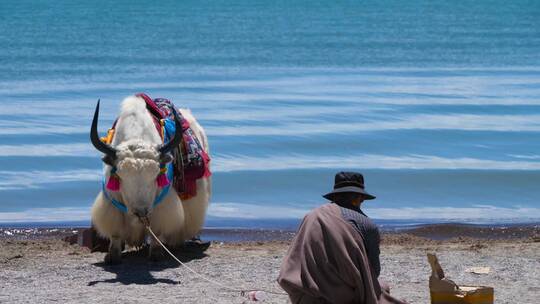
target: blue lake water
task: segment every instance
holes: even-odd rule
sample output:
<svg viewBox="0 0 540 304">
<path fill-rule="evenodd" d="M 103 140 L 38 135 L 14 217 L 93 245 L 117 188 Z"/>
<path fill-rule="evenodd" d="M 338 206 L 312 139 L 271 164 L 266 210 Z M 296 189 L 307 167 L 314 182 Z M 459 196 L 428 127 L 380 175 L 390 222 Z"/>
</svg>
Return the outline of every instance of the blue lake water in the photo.
<svg viewBox="0 0 540 304">
<path fill-rule="evenodd" d="M 340 170 L 358 170 L 365 174 L 367 189 L 378 197 L 364 205 L 367 213 L 378 220 L 402 223 L 456 221 L 476 223 L 528 222 L 540 219 L 540 1 L 523 1 L 379 1 L 161 1 L 156 5 L 144 1 L 2 1 L 0 7 L 0 223 L 88 221 L 89 209 L 100 187 L 101 167 L 99 155 L 90 144 L 87 136 L 96 100 L 102 98 L 101 132 L 112 124 L 123 97 L 139 92 L 173 100 L 178 106 L 190 108 L 208 133 L 213 158 L 214 190 L 207 226 L 239 226 L 290 222 L 324 202 L 321 195 L 332 188 L 334 174 Z"/>
</svg>

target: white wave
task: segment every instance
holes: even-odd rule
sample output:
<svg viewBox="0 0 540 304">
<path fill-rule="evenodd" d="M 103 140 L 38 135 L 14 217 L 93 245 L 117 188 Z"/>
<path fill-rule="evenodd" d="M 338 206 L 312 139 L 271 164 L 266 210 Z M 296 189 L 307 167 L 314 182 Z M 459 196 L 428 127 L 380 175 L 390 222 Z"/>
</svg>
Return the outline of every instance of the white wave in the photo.
<svg viewBox="0 0 540 304">
<path fill-rule="evenodd" d="M 366 212 L 370 217 L 382 219 L 402 219 L 406 220 L 415 219 L 455 220 L 465 220 L 469 221 L 476 220 L 490 220 L 494 219 L 503 220 L 511 220 L 515 219 L 528 220 L 540 220 L 540 208 L 521 207 L 517 206 L 513 208 L 509 208 L 486 205 L 473 205 L 470 207 L 424 207 L 416 208 L 412 207 L 392 208 L 386 208 L 366 207 Z"/>
<path fill-rule="evenodd" d="M 249 114 L 234 114 L 230 113 L 230 117 L 225 116 L 213 115 L 212 126 L 203 126 L 210 136 L 303 136 L 323 134 L 353 135 L 366 132 L 396 130 L 451 130 L 501 132 L 540 132 L 540 115 L 535 114 L 529 115 L 482 115 L 464 114 L 430 115 L 423 114 L 419 115 L 401 116 L 387 114 L 383 117 L 363 117 L 360 113 L 357 120 L 365 120 L 361 122 L 350 121 L 340 122 L 330 122 L 311 119 L 307 122 L 303 122 L 306 115 L 315 118 L 317 114 L 308 109 L 302 114 L 270 115 L 271 111 L 266 114 L 255 114 L 254 119 L 248 118 Z M 60 124 L 52 121 L 44 123 L 13 125 L 8 122 L 0 123 L 0 135 L 47 134 L 78 134 L 88 130 L 89 126 L 83 121 L 77 122 L 71 125 Z M 242 119 L 244 116 L 248 122 L 254 121 L 265 122 L 263 126 L 242 125 L 241 123 L 224 125 L 229 120 Z M 341 115 L 348 115 L 355 112 L 347 112 L 332 110 L 328 112 L 337 118 Z M 105 132 L 112 122 L 101 122 L 101 133 Z M 281 109 L 275 109 L 276 113 L 280 113 Z M 302 112 L 302 107 L 296 110 Z"/>
<path fill-rule="evenodd" d="M 276 136 L 301 136 L 321 134 L 356 134 L 366 132 L 393 130 L 449 130 L 507 132 L 540 132 L 540 114 L 524 115 L 438 114 L 404 114 L 387 103 L 365 102 L 359 101 L 338 105 L 330 103 L 326 106 L 305 104 L 305 102 L 297 100 L 295 96 L 289 96 L 296 102 L 273 106 L 264 103 L 245 105 L 238 103 L 240 97 L 236 92 L 230 96 L 209 95 L 209 100 L 213 96 L 220 101 L 210 101 L 206 104 L 197 104 L 197 100 L 184 105 L 191 108 L 199 120 L 212 122 L 205 129 L 210 136 L 261 136 L 265 135 Z M 50 110 L 45 106 L 40 108 L 44 115 L 36 114 L 20 121 L 0 119 L 0 135 L 49 134 L 77 134 L 88 131 L 93 107 L 91 102 L 91 106 L 85 104 L 87 115 L 71 115 L 69 111 L 56 109 Z M 111 104 L 108 111 L 104 109 L 100 125 L 102 132 L 109 127 L 118 111 Z M 47 117 L 51 111 L 57 113 L 66 113 L 65 117 Z M 313 96 L 313 101 L 329 99 L 324 96 Z M 216 104 L 223 103 L 228 97 L 231 104 L 216 106 Z M 349 121 L 339 118 L 343 116 L 356 118 Z M 228 108 L 222 111 L 215 111 L 216 107 Z M 254 127 L 253 122 L 258 122 Z"/>
<path fill-rule="evenodd" d="M 244 156 L 216 156 L 212 162 L 212 171 L 217 172 L 254 171 L 295 169 L 340 169 L 344 168 L 353 169 L 464 169 L 487 170 L 540 170 L 540 162 L 514 161 L 498 161 L 469 158 L 460 158 L 452 159 L 423 155 L 415 155 L 396 157 L 380 155 L 365 154 L 361 155 L 339 157 L 335 156 L 276 156 L 263 158 Z M 0 190 L 34 189 L 43 187 L 48 184 L 55 183 L 89 181 L 99 181 L 102 177 L 102 169 L 93 170 L 83 169 L 81 170 L 55 171 L 0 171 Z M 59 150 L 59 154 L 64 152 Z"/>
<path fill-rule="evenodd" d="M 372 104 L 365 104 L 360 110 L 358 105 L 324 106 L 291 105 L 287 106 L 268 106 L 260 107 L 255 105 L 248 111 L 241 107 L 229 106 L 225 109 L 218 111 L 210 109 L 205 110 L 197 109 L 196 118 L 199 120 L 207 120 L 207 121 L 228 123 L 233 120 L 238 123 L 249 122 L 256 122 L 279 123 L 293 121 L 300 121 L 308 119 L 312 121 L 319 120 L 321 116 L 332 117 L 338 117 L 343 114 L 352 115 L 356 114 L 360 117 L 363 115 L 377 111 L 393 111 L 389 106 Z"/>
<path fill-rule="evenodd" d="M 62 208 L 35 208 L 23 211 L 11 212 L 0 212 L 0 223 L 13 223 L 36 222 L 54 222 L 77 221 L 90 220 L 90 207 L 79 208 L 73 207 L 64 207 Z"/>
<path fill-rule="evenodd" d="M 390 208 L 381 208 L 365 206 L 365 211 L 370 217 L 378 219 L 399 220 L 418 220 L 423 219 L 442 220 L 461 220 L 465 221 L 480 220 L 540 220 L 540 208 L 521 207 L 517 206 L 513 208 L 498 207 L 489 205 L 471 205 L 471 207 L 412 207 Z M 268 219 L 301 218 L 312 209 L 310 208 L 277 206 L 273 204 L 264 205 L 254 204 L 224 203 L 212 203 L 209 208 L 208 214 L 213 217 L 222 218 Z"/>
<path fill-rule="evenodd" d="M 324 94 L 315 95 L 316 92 L 269 92 L 248 93 L 244 92 L 224 92 L 186 93 L 178 100 L 188 100 L 184 103 L 177 103 L 185 106 L 194 107 L 203 107 L 210 110 L 217 105 L 221 107 L 243 107 L 268 103 L 293 103 L 299 105 L 324 102 L 356 105 L 358 107 L 368 105 L 397 105 L 402 106 L 417 105 L 450 105 L 454 106 L 465 105 L 498 105 L 502 106 L 509 105 L 539 105 L 538 101 L 535 97 L 540 91 L 524 92 L 510 96 L 506 96 L 501 93 L 497 98 L 478 94 L 471 94 L 467 92 L 453 93 L 443 93 L 441 88 L 433 87 L 431 91 L 427 90 L 416 92 L 401 91 L 392 93 L 383 88 L 377 90 L 355 91 L 344 87 L 341 92 L 333 92 L 326 89 Z M 315 84 L 311 86 L 319 86 Z"/>
<path fill-rule="evenodd" d="M 87 129 L 89 130 L 89 127 L 80 125 L 76 126 L 62 126 L 51 123 L 49 124 L 45 124 L 35 125 L 23 127 L 19 127 L 11 126 L 1 127 L 0 131 L 0 135 L 43 135 L 66 134 L 79 134 L 82 132 L 88 132 Z"/>
<path fill-rule="evenodd" d="M 223 218 L 244 218 L 248 219 L 265 218 L 301 218 L 306 213 L 307 209 L 272 205 L 265 206 L 248 204 L 230 203 L 213 203 L 209 206 L 208 215 Z"/>
<path fill-rule="evenodd" d="M 21 145 L 0 145 L 0 157 L 13 156 L 49 157 L 64 156 L 77 156 L 81 157 L 98 156 L 98 151 L 97 153 L 90 143 L 84 144 L 68 144 L 61 143 L 57 144 L 37 144 L 33 145 L 29 144 Z"/>
<path fill-rule="evenodd" d="M 88 117 L 90 120 L 97 100 L 90 100 L 86 99 L 73 101 L 74 100 L 51 100 L 35 99 L 27 100 L 23 98 L 17 102 L 4 104 L 0 108 L 0 115 L 20 115 L 26 117 L 34 116 L 34 118 L 39 119 L 59 118 L 66 119 L 79 119 L 82 117 Z M 110 107 L 108 103 L 102 103 L 102 107 L 105 107 L 105 110 Z M 103 116 L 108 117 L 107 111 L 103 111 Z M 117 105 L 120 101 L 114 104 Z"/>
<path fill-rule="evenodd" d="M 388 208 L 366 207 L 365 212 L 371 217 L 376 219 L 397 220 L 430 220 L 476 222 L 521 221 L 540 221 L 540 208 L 521 207 L 517 206 L 512 208 L 499 207 L 487 205 L 471 205 L 471 207 L 412 207 Z M 270 205 L 263 205 L 232 203 L 211 203 L 208 212 L 208 216 L 218 218 L 257 219 L 299 219 L 318 205 L 307 207 L 293 207 Z M 23 211 L 9 212 L 0 212 L 0 223 L 33 222 L 78 221 L 90 220 L 90 207 L 63 207 L 61 208 L 35 208 Z"/>
<path fill-rule="evenodd" d="M 0 190 L 10 190 L 34 188 L 43 188 L 46 184 L 83 181 L 99 181 L 102 175 L 102 170 L 92 170 L 84 169 L 82 170 L 54 171 L 0 171 Z"/>
<path fill-rule="evenodd" d="M 229 126 L 213 126 L 205 128 L 208 134 L 214 136 L 243 136 L 247 135 L 258 136 L 264 135 L 283 136 L 301 136 L 319 134 L 353 134 L 361 132 L 393 130 L 450 130 L 516 132 L 531 131 L 540 132 L 540 115 L 482 115 L 464 114 L 430 115 L 422 114 L 402 117 L 392 120 L 373 119 L 372 121 L 358 122 L 351 121 L 336 123 L 321 122 L 303 123 L 292 123 L 276 120 L 272 125 L 264 126 L 243 126 L 239 125 Z"/>
<path fill-rule="evenodd" d="M 540 155 L 525 155 L 513 154 L 509 154 L 508 156 L 520 159 L 524 159 L 535 160 L 540 159 Z"/>
<path fill-rule="evenodd" d="M 213 158 L 212 165 L 213 171 L 220 172 L 227 172 L 245 170 L 250 171 L 300 169 L 323 169 L 328 168 L 337 169 L 341 168 L 358 169 L 464 169 L 487 170 L 540 170 L 540 162 L 490 160 L 471 158 L 446 158 L 435 156 L 421 155 L 392 156 L 369 154 L 363 154 L 347 156 L 329 156 L 325 155 L 315 156 L 301 155 L 258 157 L 254 157 L 238 155 L 222 155 L 218 154 Z"/>
<path fill-rule="evenodd" d="M 406 105 L 411 104 L 497 104 L 501 105 L 530 104 L 538 104 L 538 88 L 533 86 L 539 83 L 538 78 L 527 75 L 520 75 L 517 71 L 539 72 L 535 67 L 520 69 L 407 69 L 273 69 L 268 70 L 254 69 L 226 77 L 223 71 L 207 72 L 208 79 L 197 81 L 190 80 L 193 72 L 180 72 L 182 80 L 153 82 L 143 81 L 146 75 L 142 74 L 129 81 L 109 81 L 105 78 L 98 82 L 62 81 L 13 81 L 0 84 L 0 94 L 16 94 L 63 95 L 88 91 L 96 92 L 113 90 L 117 91 L 134 92 L 144 88 L 150 92 L 167 92 L 166 97 L 177 101 L 194 100 L 194 105 L 201 101 L 218 102 L 228 101 L 241 102 L 249 102 L 272 99 L 304 102 L 321 98 L 354 102 L 365 100 L 370 102 Z M 493 76 L 493 72 L 508 72 L 503 77 Z M 406 72 L 425 72 L 432 73 L 425 75 L 407 74 Z M 259 77 L 245 78 L 248 73 Z M 397 94 L 399 98 L 386 95 Z M 434 96 L 426 99 L 430 92 Z M 223 76 L 216 79 L 212 75 Z"/>
</svg>

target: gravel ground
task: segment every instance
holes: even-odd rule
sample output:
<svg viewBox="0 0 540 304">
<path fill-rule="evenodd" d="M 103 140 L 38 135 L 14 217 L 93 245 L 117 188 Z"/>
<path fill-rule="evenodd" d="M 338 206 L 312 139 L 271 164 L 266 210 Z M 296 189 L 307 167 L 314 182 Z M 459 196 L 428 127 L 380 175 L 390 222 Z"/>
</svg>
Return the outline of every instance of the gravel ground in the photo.
<svg viewBox="0 0 540 304">
<path fill-rule="evenodd" d="M 0 303 L 147 303 L 155 300 L 161 303 L 243 303 L 249 301 L 238 293 L 224 291 L 199 278 L 169 258 L 156 262 L 148 262 L 144 250 L 124 252 L 124 263 L 116 266 L 103 266 L 103 253 L 91 253 L 85 248 L 52 239 L 31 240 L 0 240 Z M 426 257 L 427 252 L 435 252 L 448 277 L 461 284 L 485 285 L 495 287 L 496 303 L 537 303 L 540 296 L 540 243 L 532 239 L 523 240 L 485 241 L 466 239 L 446 241 L 432 241 L 410 236 L 393 236 L 385 239 L 381 249 L 382 279 L 390 283 L 393 294 L 412 303 L 429 303 L 428 279 L 431 272 Z M 287 242 L 254 242 L 234 244 L 214 243 L 204 254 L 192 252 L 175 252 L 188 266 L 216 281 L 229 287 L 246 286 L 281 291 L 275 282 L 282 259 L 288 246 Z M 468 274 L 465 269 L 476 266 L 486 266 L 491 268 L 490 273 L 485 275 Z M 268 295 L 264 303 L 288 303 L 287 295 Z"/>
</svg>

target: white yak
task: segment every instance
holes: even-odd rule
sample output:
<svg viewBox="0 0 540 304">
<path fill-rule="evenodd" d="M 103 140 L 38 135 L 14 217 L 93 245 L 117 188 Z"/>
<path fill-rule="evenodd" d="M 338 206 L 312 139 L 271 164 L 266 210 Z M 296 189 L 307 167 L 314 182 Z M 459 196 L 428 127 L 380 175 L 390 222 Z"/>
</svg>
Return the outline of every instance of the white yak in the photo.
<svg viewBox="0 0 540 304">
<path fill-rule="evenodd" d="M 100 141 L 97 134 L 97 124 L 99 113 L 99 100 L 96 108 L 92 125 L 91 136 L 92 142 L 97 149 L 105 154 L 103 158 L 105 179 L 109 178 L 111 170 L 114 165 L 121 184 L 119 192 L 111 192 L 104 188 L 97 196 L 92 208 L 92 222 L 99 235 L 110 240 L 109 252 L 105 257 L 105 263 L 117 263 L 121 261 L 122 242 L 132 246 L 139 246 L 143 244 L 147 234 L 141 219 L 148 220 L 151 228 L 162 241 L 173 246 L 179 244 L 197 235 L 203 224 L 211 192 L 211 178 L 201 178 L 196 181 L 197 193 L 195 197 L 182 201 L 172 185 L 161 202 L 154 207 L 154 202 L 161 191 L 156 182 L 160 169 L 160 165 L 172 161 L 171 151 L 178 148 L 181 136 L 181 128 L 178 116 L 174 113 L 177 133 L 168 143 L 163 143 L 143 98 L 136 96 L 130 96 L 123 101 L 116 125 L 113 141 L 109 145 Z M 204 150 L 209 153 L 207 137 L 203 129 L 195 119 L 189 110 L 180 109 L 181 116 L 187 120 Z M 150 258 L 156 259 L 161 253 L 156 242 L 152 239 L 150 246 Z M 127 207 L 127 212 L 122 212 L 111 203 L 111 198 L 121 202 Z M 102 192 L 107 190 L 107 196 Z"/>
</svg>

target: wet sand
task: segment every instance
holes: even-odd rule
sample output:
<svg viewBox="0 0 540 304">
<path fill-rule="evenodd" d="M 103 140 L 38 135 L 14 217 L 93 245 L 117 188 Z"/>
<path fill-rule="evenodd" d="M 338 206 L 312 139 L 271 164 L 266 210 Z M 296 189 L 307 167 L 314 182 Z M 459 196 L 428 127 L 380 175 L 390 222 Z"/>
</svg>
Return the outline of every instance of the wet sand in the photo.
<svg viewBox="0 0 540 304">
<path fill-rule="evenodd" d="M 0 303 L 91 303 L 114 302 L 145 303 L 153 301 L 164 303 L 237 303 L 248 302 L 247 298 L 239 293 L 225 291 L 197 277 L 168 257 L 158 262 L 147 261 L 145 250 L 124 252 L 123 263 L 114 267 L 102 264 L 104 253 L 90 251 L 75 244 L 70 245 L 60 239 L 77 229 L 60 229 L 49 231 L 30 230 L 26 232 L 1 229 L 0 236 Z M 429 303 L 428 279 L 431 272 L 426 257 L 427 252 L 436 253 L 448 277 L 461 284 L 484 285 L 495 287 L 496 303 L 536 303 L 540 295 L 540 239 L 534 229 L 518 237 L 508 238 L 487 237 L 483 238 L 461 237 L 434 240 L 414 235 L 424 230 L 415 231 L 411 234 L 396 233 L 384 234 L 381 249 L 382 279 L 390 283 L 393 294 L 412 303 Z M 282 259 L 288 247 L 289 241 L 260 241 L 226 242 L 214 241 L 209 249 L 203 253 L 191 250 L 176 250 L 175 254 L 191 268 L 213 280 L 230 287 L 244 287 L 281 291 L 275 282 Z M 286 295 L 268 295 L 262 303 L 289 303 Z M 490 274 L 478 275 L 466 272 L 469 267 L 490 267 Z M 291 235 L 284 233 L 283 239 L 288 239 Z M 259 230 L 258 235 L 265 233 Z"/>
</svg>

